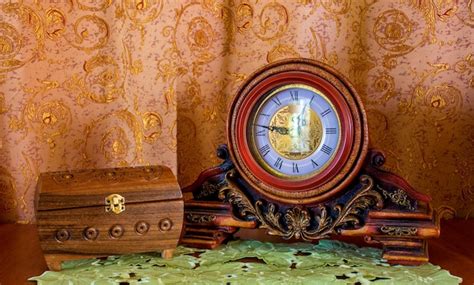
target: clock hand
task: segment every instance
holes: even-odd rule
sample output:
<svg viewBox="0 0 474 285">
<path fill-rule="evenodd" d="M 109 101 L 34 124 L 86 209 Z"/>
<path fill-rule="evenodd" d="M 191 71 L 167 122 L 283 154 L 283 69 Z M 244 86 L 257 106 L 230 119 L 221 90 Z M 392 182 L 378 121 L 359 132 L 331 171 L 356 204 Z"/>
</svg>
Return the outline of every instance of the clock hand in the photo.
<svg viewBox="0 0 474 285">
<path fill-rule="evenodd" d="M 305 104 L 299 115 L 299 117 L 303 115 L 304 114 L 306 109 L 308 105 L 309 104 Z"/>
<path fill-rule="evenodd" d="M 268 129 L 270 131 L 275 131 L 280 134 L 283 135 L 287 135 L 289 131 L 288 128 L 284 127 L 272 126 L 268 126 L 257 124 L 254 125 L 257 126 Z"/>
<path fill-rule="evenodd" d="M 269 126 L 257 124 L 254 124 L 254 126 L 257 126 L 268 129 L 271 131 L 273 130 L 269 127 Z"/>
<path fill-rule="evenodd" d="M 288 128 L 285 127 L 281 127 L 273 126 L 273 130 L 274 130 L 280 134 L 283 135 L 287 135 L 289 132 Z"/>
</svg>

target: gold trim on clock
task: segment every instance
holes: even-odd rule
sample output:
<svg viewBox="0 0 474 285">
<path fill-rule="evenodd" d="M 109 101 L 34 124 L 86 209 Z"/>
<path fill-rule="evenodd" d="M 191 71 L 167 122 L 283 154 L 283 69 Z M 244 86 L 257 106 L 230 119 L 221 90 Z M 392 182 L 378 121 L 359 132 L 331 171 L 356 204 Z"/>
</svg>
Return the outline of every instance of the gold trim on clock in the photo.
<svg viewBox="0 0 474 285">
<path fill-rule="evenodd" d="M 322 137 L 322 124 L 320 119 L 312 109 L 300 104 L 289 104 L 277 111 L 270 121 L 271 126 L 272 125 L 287 131 L 285 132 L 269 132 L 269 140 L 271 145 L 279 155 L 290 160 L 299 160 L 307 157 L 314 153 L 321 143 Z M 299 115 L 303 115 L 306 125 L 298 128 L 294 126 L 294 122 L 293 118 Z"/>
</svg>

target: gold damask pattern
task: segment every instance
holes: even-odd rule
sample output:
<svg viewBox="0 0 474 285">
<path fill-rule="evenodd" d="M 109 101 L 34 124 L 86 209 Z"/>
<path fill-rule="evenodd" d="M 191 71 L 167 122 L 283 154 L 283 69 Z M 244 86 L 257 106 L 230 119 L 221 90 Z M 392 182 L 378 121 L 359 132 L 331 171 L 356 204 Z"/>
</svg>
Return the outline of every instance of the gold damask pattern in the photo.
<svg viewBox="0 0 474 285">
<path fill-rule="evenodd" d="M 217 145 L 226 141 L 225 128 L 227 107 L 238 87 L 251 72 L 267 63 L 289 57 L 307 57 L 322 61 L 336 68 L 352 81 L 364 101 L 368 116 L 372 146 L 384 150 L 391 170 L 407 178 L 415 188 L 432 196 L 435 207 L 459 216 L 474 215 L 474 114 L 472 97 L 474 86 L 474 58 L 472 34 L 474 27 L 474 5 L 472 0 L 447 1 L 409 0 L 396 1 L 304 0 L 297 1 L 215 0 L 182 1 L 142 0 L 76 0 L 58 1 L 12 0 L 0 3 L 0 120 L 1 124 L 0 143 L 0 221 L 34 222 L 33 204 L 36 179 L 39 172 L 82 168 L 164 164 L 174 169 L 183 187 L 193 181 L 202 170 L 218 163 L 214 153 Z"/>
</svg>

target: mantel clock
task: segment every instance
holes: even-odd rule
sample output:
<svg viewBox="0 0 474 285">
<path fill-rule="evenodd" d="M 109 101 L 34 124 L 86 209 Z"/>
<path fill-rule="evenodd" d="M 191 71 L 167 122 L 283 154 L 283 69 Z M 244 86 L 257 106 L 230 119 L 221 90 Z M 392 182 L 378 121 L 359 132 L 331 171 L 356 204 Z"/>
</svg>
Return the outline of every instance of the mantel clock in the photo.
<svg viewBox="0 0 474 285">
<path fill-rule="evenodd" d="M 384 258 L 392 263 L 407 264 L 417 264 L 428 261 L 426 239 L 439 236 L 439 228 L 429 203 L 430 197 L 415 191 L 404 179 L 383 169 L 384 157 L 381 151 L 369 150 L 367 121 L 362 102 L 348 80 L 332 68 L 316 61 L 304 59 L 291 59 L 274 63 L 264 67 L 250 76 L 238 91 L 230 107 L 227 128 L 228 144 L 218 147 L 218 156 L 225 161 L 220 165 L 204 171 L 192 185 L 185 187 L 184 192 L 193 192 L 193 198 L 185 202 L 185 218 L 186 230 L 182 242 L 187 245 L 208 248 L 217 246 L 229 238 L 240 228 L 265 228 L 269 234 L 278 236 L 312 241 L 338 234 L 349 236 L 364 235 L 367 242 L 378 242 L 384 245 Z"/>
</svg>

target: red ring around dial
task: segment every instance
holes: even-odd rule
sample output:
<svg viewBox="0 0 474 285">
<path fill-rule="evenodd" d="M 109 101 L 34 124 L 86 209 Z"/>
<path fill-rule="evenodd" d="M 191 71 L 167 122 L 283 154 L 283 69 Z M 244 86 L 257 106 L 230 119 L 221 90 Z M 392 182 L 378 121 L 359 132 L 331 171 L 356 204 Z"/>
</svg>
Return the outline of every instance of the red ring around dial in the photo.
<svg viewBox="0 0 474 285">
<path fill-rule="evenodd" d="M 248 92 L 239 109 L 234 110 L 238 114 L 236 118 L 235 128 L 236 148 L 240 154 L 243 162 L 257 179 L 266 184 L 285 191 L 304 191 L 316 188 L 326 183 L 334 177 L 344 167 L 351 152 L 352 146 L 354 139 L 354 129 L 351 111 L 342 94 L 332 85 L 326 80 L 314 74 L 300 71 L 292 71 L 273 75 L 264 79 Z M 314 88 L 322 92 L 333 105 L 341 122 L 341 136 L 339 146 L 336 150 L 334 157 L 328 166 L 321 172 L 300 180 L 286 179 L 272 175 L 265 170 L 257 161 L 250 148 L 247 133 L 248 124 L 257 104 L 273 89 L 288 84 L 303 84 Z"/>
</svg>

